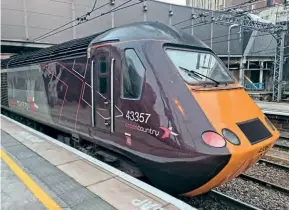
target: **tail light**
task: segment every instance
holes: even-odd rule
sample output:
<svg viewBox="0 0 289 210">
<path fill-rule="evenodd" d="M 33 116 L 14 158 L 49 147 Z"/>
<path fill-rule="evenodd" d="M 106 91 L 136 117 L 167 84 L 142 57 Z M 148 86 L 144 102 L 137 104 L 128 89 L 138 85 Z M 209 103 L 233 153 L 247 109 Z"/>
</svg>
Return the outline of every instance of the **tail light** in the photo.
<svg viewBox="0 0 289 210">
<path fill-rule="evenodd" d="M 235 133 L 230 130 L 225 128 L 225 129 L 222 130 L 222 133 L 226 140 L 235 145 L 240 145 L 240 141 L 238 137 Z"/>
<path fill-rule="evenodd" d="M 220 148 L 225 146 L 226 144 L 226 142 L 224 138 L 218 134 L 214 132 L 210 131 L 209 131 L 202 133 L 202 138 L 204 142 L 208 145 L 213 147 L 217 147 Z"/>
</svg>

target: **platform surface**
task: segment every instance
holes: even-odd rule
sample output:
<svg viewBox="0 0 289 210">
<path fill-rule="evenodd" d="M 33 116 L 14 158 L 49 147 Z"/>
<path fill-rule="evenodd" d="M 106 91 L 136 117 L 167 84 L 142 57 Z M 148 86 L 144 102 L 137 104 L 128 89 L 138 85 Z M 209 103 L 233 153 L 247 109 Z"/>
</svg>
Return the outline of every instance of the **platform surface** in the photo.
<svg viewBox="0 0 289 210">
<path fill-rule="evenodd" d="M 69 146 L 55 140 L 51 141 L 42 134 L 35 132 L 31 129 L 17 123 L 13 122 L 2 116 L 1 121 L 1 182 L 2 209 L 25 209 L 29 210 L 48 209 L 111 210 L 120 209 L 127 210 L 134 209 L 139 210 L 143 209 L 152 210 L 194 209 L 194 208 L 175 198 L 150 186 L 150 187 L 138 180 L 99 161 L 72 148 L 68 149 Z"/>
<path fill-rule="evenodd" d="M 1 209 L 34 209 L 43 210 L 41 209 L 46 209 L 44 205 L 40 202 L 18 177 L 15 174 L 4 161 L 1 160 L 1 187 L 2 185 L 1 194 Z"/>
<path fill-rule="evenodd" d="M 283 103 L 269 102 L 259 101 L 255 101 L 255 102 L 265 114 L 272 114 L 276 115 L 289 116 L 289 103 Z"/>
</svg>

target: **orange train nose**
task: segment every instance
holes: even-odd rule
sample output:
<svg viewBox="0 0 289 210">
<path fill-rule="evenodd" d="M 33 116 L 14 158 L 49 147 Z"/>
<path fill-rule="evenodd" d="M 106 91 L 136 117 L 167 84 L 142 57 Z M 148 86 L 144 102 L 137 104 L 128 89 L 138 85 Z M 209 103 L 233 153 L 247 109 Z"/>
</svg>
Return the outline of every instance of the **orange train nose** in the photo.
<svg viewBox="0 0 289 210">
<path fill-rule="evenodd" d="M 231 172 L 224 176 L 223 182 L 217 183 L 216 187 L 217 186 L 223 184 L 226 182 L 231 180 L 238 176 L 252 166 L 260 159 L 264 156 L 269 149 L 273 147 L 273 143 L 266 143 L 264 144 L 260 144 L 263 146 L 259 146 L 253 149 L 249 148 L 245 151 L 243 150 L 239 153 L 233 155 L 235 160 L 237 161 L 230 161 L 227 166 L 232 168 Z"/>
<path fill-rule="evenodd" d="M 276 139 L 276 138 L 272 137 L 272 138 L 251 147 L 248 147 L 239 151 L 232 154 L 231 159 L 223 170 L 208 182 L 206 184 L 199 188 L 190 192 L 183 194 L 186 196 L 192 196 L 201 194 L 206 192 L 231 180 L 238 176 L 249 168 L 253 165 L 266 154 L 266 153 L 273 145 Z"/>
<path fill-rule="evenodd" d="M 195 90 L 188 86 L 191 91 L 192 96 L 195 98 L 211 123 L 215 128 L 217 133 L 222 134 L 223 129 L 229 128 L 240 139 L 240 145 L 235 145 L 231 142 L 227 142 L 226 146 L 231 154 L 231 158 L 227 164 L 217 175 L 204 185 L 195 190 L 184 194 L 187 196 L 202 194 L 230 180 L 239 175 L 250 167 L 268 151 L 272 147 L 274 142 L 279 138 L 279 132 L 268 123 L 265 116 L 259 108 L 242 88 L 235 88 L 219 91 L 221 90 Z"/>
</svg>

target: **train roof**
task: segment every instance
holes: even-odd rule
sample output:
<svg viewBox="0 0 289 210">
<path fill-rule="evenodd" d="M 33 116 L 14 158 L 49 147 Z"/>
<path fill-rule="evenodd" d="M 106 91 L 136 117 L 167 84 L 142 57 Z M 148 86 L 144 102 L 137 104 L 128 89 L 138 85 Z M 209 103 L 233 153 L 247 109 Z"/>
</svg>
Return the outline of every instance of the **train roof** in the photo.
<svg viewBox="0 0 289 210">
<path fill-rule="evenodd" d="M 171 43 L 186 45 L 190 45 L 196 47 L 205 48 L 209 48 L 207 45 L 195 37 L 194 37 L 179 30 L 173 28 L 165 24 L 158 22 L 153 22 L 148 21 L 144 22 L 138 22 L 114 28 L 99 35 L 93 39 L 90 45 L 93 45 L 97 43 L 112 40 L 124 41 L 135 40 L 155 39 L 156 40 L 166 40 Z"/>
<path fill-rule="evenodd" d="M 165 24 L 157 22 L 151 22 L 139 22 L 126 25 L 106 30 L 100 33 L 95 34 L 82 38 L 72 40 L 46 48 L 34 52 L 26 53 L 27 54 L 13 56 L 7 59 L 1 60 L 1 68 L 9 68 L 18 67 L 26 65 L 44 62 L 51 60 L 55 60 L 64 58 L 69 57 L 74 57 L 84 55 L 87 53 L 87 49 L 88 47 L 97 43 L 115 40 L 120 41 L 136 40 L 149 39 L 162 40 L 166 40 L 170 43 L 180 44 L 209 49 L 208 46 L 198 39 L 185 33 L 175 29 Z"/>
</svg>

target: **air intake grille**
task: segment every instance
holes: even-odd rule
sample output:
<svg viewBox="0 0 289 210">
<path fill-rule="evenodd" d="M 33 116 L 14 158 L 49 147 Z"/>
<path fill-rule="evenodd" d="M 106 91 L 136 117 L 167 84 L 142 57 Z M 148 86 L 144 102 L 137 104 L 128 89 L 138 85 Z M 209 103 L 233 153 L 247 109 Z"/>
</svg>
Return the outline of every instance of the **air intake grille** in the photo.
<svg viewBox="0 0 289 210">
<path fill-rule="evenodd" d="M 244 134 L 248 139 L 251 143 L 251 144 L 255 144 L 261 141 L 271 137 L 272 135 L 270 132 L 258 118 L 247 121 L 239 123 L 237 124 Z"/>
<path fill-rule="evenodd" d="M 7 77 L 7 73 L 1 73 L 1 105 L 4 106 L 8 107 L 8 92 Z"/>
<path fill-rule="evenodd" d="M 72 40 L 46 48 L 36 51 L 28 53 L 21 55 L 16 55 L 11 57 L 7 59 L 1 60 L 1 68 L 4 69 L 12 68 L 17 67 L 24 66 L 37 63 L 41 63 L 53 60 L 58 60 L 62 58 L 73 57 L 84 55 L 86 55 L 88 46 L 92 40 L 103 32 L 100 33 L 81 38 Z"/>
</svg>

